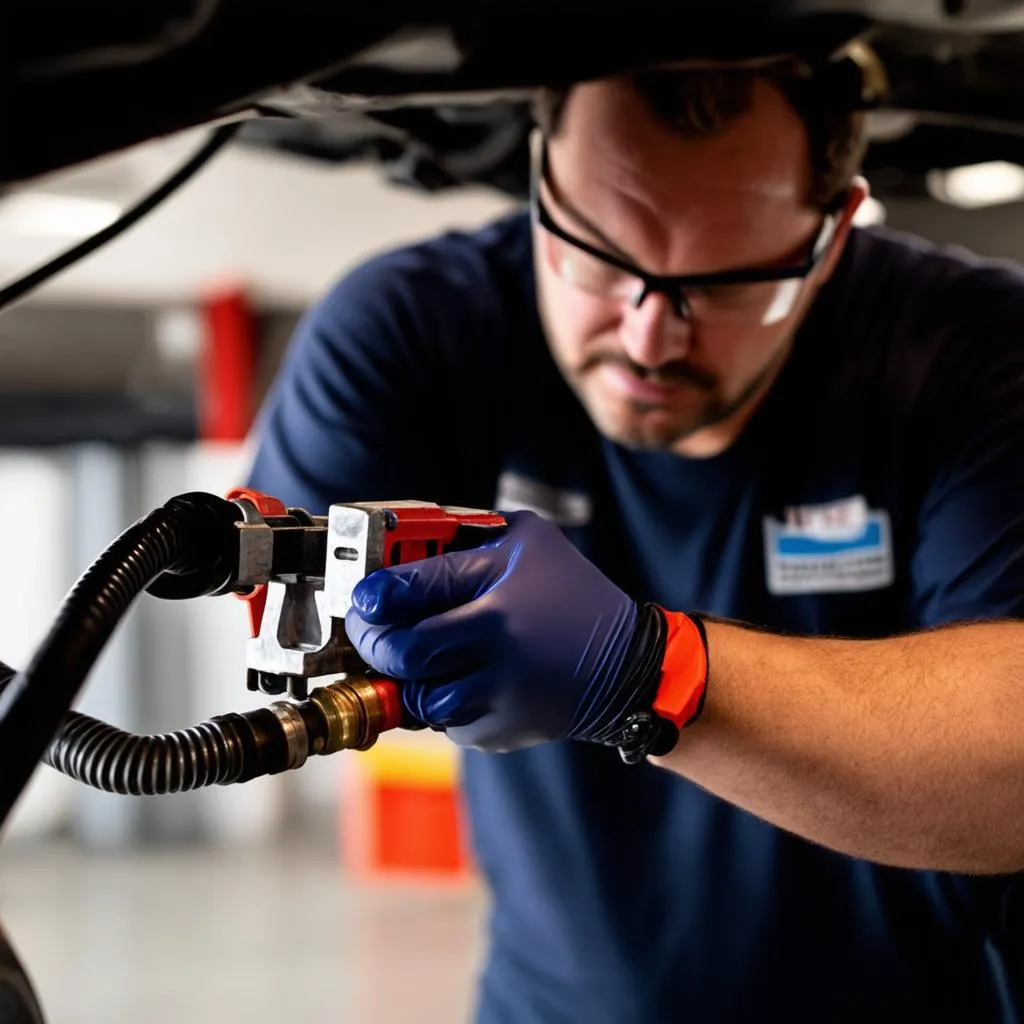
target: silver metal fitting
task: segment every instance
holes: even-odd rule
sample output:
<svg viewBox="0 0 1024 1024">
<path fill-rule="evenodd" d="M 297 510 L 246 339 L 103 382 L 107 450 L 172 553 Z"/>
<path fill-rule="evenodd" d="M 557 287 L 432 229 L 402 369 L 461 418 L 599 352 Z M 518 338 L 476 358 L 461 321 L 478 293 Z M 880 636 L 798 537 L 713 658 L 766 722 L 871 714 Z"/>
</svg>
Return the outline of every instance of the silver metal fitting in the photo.
<svg viewBox="0 0 1024 1024">
<path fill-rule="evenodd" d="M 268 583 L 270 579 L 273 560 L 273 529 L 265 523 L 262 515 L 250 500 L 243 498 L 233 500 L 243 513 L 243 522 L 238 524 L 239 536 L 239 563 L 238 586 L 253 586 Z"/>
<path fill-rule="evenodd" d="M 288 759 L 287 768 L 292 769 L 301 767 L 309 757 L 309 738 L 305 723 L 300 712 L 296 708 L 294 704 L 286 701 L 270 703 L 269 708 L 280 721 L 287 740 L 288 748 Z"/>
</svg>

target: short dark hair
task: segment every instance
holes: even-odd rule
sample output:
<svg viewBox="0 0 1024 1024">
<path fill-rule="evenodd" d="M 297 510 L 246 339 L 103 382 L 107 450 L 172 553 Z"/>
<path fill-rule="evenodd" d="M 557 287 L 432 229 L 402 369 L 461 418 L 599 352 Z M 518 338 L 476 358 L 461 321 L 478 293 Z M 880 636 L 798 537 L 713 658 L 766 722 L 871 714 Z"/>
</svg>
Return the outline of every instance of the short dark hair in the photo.
<svg viewBox="0 0 1024 1024">
<path fill-rule="evenodd" d="M 726 66 L 660 69 L 634 72 L 625 76 L 638 92 L 654 118 L 689 139 L 710 136 L 722 131 L 751 108 L 754 82 L 759 77 L 776 83 L 801 118 L 808 134 L 812 168 L 811 203 L 828 212 L 840 205 L 854 177 L 858 174 L 867 144 L 865 113 L 850 102 L 848 77 L 815 76 L 803 61 L 793 58 L 759 66 Z M 546 136 L 556 134 L 572 87 L 538 89 L 533 106 L 534 119 Z"/>
</svg>

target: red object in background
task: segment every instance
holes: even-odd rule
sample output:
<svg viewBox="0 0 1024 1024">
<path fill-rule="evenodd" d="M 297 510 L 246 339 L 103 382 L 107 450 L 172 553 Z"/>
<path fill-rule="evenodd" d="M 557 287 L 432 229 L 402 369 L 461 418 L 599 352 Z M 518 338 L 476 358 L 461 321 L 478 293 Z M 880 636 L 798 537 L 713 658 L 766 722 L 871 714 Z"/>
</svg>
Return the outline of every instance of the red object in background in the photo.
<svg viewBox="0 0 1024 1024">
<path fill-rule="evenodd" d="M 375 868 L 378 872 L 419 873 L 431 874 L 439 879 L 448 876 L 461 881 L 470 869 L 464 845 L 462 814 L 458 793 L 455 789 L 412 785 L 383 784 L 376 787 L 371 797 L 376 803 L 375 812 L 378 825 Z"/>
<path fill-rule="evenodd" d="M 359 761 L 345 766 L 340 794 L 338 828 L 339 852 L 344 870 L 358 883 L 412 883 L 432 887 L 465 885 L 477 876 L 456 771 L 438 773 L 439 751 L 404 746 L 399 735 L 361 755 Z"/>
<path fill-rule="evenodd" d="M 199 372 L 199 437 L 208 441 L 244 441 L 253 421 L 256 329 L 253 313 L 246 293 L 241 288 L 231 288 L 212 293 L 203 300 L 204 340 Z"/>
</svg>

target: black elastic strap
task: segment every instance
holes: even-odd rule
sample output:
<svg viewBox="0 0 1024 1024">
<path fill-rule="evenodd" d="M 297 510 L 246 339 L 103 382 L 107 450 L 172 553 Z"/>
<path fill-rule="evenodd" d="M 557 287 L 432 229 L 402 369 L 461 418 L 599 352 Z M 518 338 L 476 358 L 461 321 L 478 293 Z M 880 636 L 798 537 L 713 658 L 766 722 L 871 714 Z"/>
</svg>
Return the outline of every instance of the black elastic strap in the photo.
<svg viewBox="0 0 1024 1024">
<path fill-rule="evenodd" d="M 658 605 L 646 604 L 641 611 L 649 623 L 645 636 L 648 647 L 637 652 L 638 664 L 631 676 L 635 681 L 636 700 L 633 707 L 620 722 L 618 734 L 604 741 L 617 747 L 624 762 L 628 764 L 638 763 L 651 756 L 662 756 L 670 752 L 678 742 L 680 731 L 673 723 L 654 712 L 653 705 L 660 683 L 661 670 L 665 655 L 668 629 L 664 614 Z M 707 692 L 706 683 L 694 713 L 683 725 L 683 729 L 697 720 L 703 709 Z M 707 652 L 707 638 L 704 623 L 698 615 L 688 614 L 699 632 L 703 646 Z M 637 636 L 644 632 L 638 627 Z"/>
<path fill-rule="evenodd" d="M 574 737 L 617 747 L 625 719 L 634 713 L 650 706 L 657 691 L 667 638 L 667 623 L 660 609 L 650 603 L 639 607 L 637 621 L 617 679 L 602 697 L 598 706 L 592 709 L 586 720 L 572 731 Z"/>
</svg>

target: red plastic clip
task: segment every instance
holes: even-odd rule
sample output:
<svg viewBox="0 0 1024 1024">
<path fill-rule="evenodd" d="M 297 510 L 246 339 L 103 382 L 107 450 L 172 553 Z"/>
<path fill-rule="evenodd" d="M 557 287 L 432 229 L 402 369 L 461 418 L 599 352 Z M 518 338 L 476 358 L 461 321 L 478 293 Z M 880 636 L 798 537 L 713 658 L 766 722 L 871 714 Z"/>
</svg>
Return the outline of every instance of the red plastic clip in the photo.
<svg viewBox="0 0 1024 1024">
<path fill-rule="evenodd" d="M 283 516 L 287 514 L 287 507 L 278 499 L 255 490 L 238 487 L 227 492 L 225 498 L 230 501 L 244 499 L 250 502 L 262 516 Z M 256 638 L 259 634 L 267 598 L 267 584 L 255 585 L 249 593 L 239 593 L 235 595 L 248 604 L 251 636 Z"/>
</svg>

